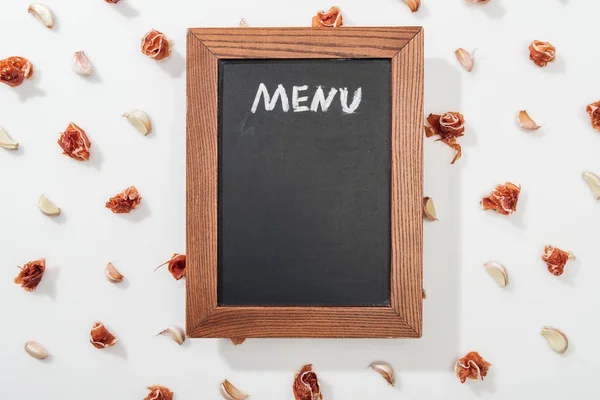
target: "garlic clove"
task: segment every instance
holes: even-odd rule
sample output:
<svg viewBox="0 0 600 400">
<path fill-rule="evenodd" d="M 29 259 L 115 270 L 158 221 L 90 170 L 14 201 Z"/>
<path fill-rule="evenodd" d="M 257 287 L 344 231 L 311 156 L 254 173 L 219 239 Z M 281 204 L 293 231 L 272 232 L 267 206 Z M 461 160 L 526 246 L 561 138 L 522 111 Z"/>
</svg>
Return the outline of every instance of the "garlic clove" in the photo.
<svg viewBox="0 0 600 400">
<path fill-rule="evenodd" d="M 377 372 L 387 381 L 390 386 L 395 386 L 395 376 L 393 368 L 391 365 L 385 362 L 378 361 L 372 363 L 369 367 Z"/>
<path fill-rule="evenodd" d="M 120 273 L 117 270 L 112 263 L 113 262 L 110 262 L 106 265 L 105 270 L 105 274 L 107 278 L 110 282 L 117 283 L 122 282 L 124 278 L 124 276 Z"/>
<path fill-rule="evenodd" d="M 73 67 L 74 71 L 80 75 L 84 76 L 88 76 L 92 74 L 93 70 L 90 62 L 88 58 L 83 51 L 79 51 L 74 53 L 73 60 Z"/>
<path fill-rule="evenodd" d="M 151 123 L 149 117 L 145 112 L 141 110 L 136 109 L 125 113 L 123 115 L 138 131 L 144 135 L 146 135 L 151 132 L 152 126 L 151 128 Z"/>
<path fill-rule="evenodd" d="M 28 12 L 33 15 L 48 28 L 52 29 L 54 23 L 54 19 L 53 15 L 51 11 L 47 6 L 40 4 L 31 4 L 28 9 Z"/>
<path fill-rule="evenodd" d="M 18 148 L 19 143 L 15 141 L 11 138 L 10 137 L 6 131 L 0 127 L 0 147 L 2 147 L 9 150 L 17 150 Z"/>
<path fill-rule="evenodd" d="M 505 268 L 502 264 L 495 262 L 490 262 L 483 264 L 486 270 L 494 279 L 499 287 L 501 288 L 505 287 L 508 283 L 508 277 L 507 272 Z"/>
<path fill-rule="evenodd" d="M 597 175 L 591 172 L 584 172 L 582 175 L 584 179 L 588 184 L 596 200 L 600 200 L 600 177 Z"/>
<path fill-rule="evenodd" d="M 415 12 L 419 9 L 421 1 L 422 0 L 404 0 L 405 4 L 410 8 L 411 12 Z"/>
<path fill-rule="evenodd" d="M 523 129 L 528 130 L 536 130 L 542 127 L 538 125 L 531 118 L 525 110 L 523 110 L 518 113 L 518 120 L 519 124 Z"/>
<path fill-rule="evenodd" d="M 50 216 L 56 216 L 60 214 L 61 213 L 61 209 L 55 205 L 48 199 L 43 195 L 42 194 L 39 198 L 38 203 L 38 207 L 43 214 Z"/>
<path fill-rule="evenodd" d="M 46 359 L 49 355 L 45 348 L 40 344 L 36 342 L 32 341 L 27 341 L 25 344 L 24 348 L 27 353 L 31 356 L 39 360 L 41 360 Z"/>
<path fill-rule="evenodd" d="M 460 64 L 464 67 L 463 68 L 469 72 L 471 72 L 474 66 L 474 61 L 472 57 L 468 51 L 462 48 L 458 48 L 455 52 L 455 55 Z"/>
<path fill-rule="evenodd" d="M 239 26 L 241 28 L 245 28 L 249 27 L 245 19 L 243 17 L 240 21 Z"/>
<path fill-rule="evenodd" d="M 423 212 L 426 219 L 430 221 L 437 221 L 436 212 L 434 204 L 431 198 L 429 197 L 424 197 L 423 200 Z"/>
<path fill-rule="evenodd" d="M 181 328 L 177 326 L 170 326 L 170 327 L 158 333 L 157 336 L 160 335 L 168 335 L 172 337 L 172 339 L 180 345 L 185 341 L 185 333 L 182 328 Z"/>
<path fill-rule="evenodd" d="M 568 340 L 565 334 L 559 330 L 555 328 L 549 327 L 542 327 L 541 334 L 547 341 L 552 350 L 560 354 L 564 354 L 568 348 Z"/>
<path fill-rule="evenodd" d="M 221 383 L 221 393 L 224 398 L 228 400 L 243 400 L 247 398 L 248 394 L 238 389 L 226 379 Z"/>
</svg>

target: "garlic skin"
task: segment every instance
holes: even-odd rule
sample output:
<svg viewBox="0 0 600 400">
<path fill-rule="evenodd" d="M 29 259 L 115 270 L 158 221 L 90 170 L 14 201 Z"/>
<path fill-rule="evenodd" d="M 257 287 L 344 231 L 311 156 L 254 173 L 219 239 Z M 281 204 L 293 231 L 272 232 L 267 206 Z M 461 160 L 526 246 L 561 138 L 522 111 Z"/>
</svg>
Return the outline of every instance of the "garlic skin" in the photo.
<svg viewBox="0 0 600 400">
<path fill-rule="evenodd" d="M 425 197 L 424 196 L 422 206 L 423 204 L 423 214 L 425 218 L 429 221 L 436 221 L 439 219 L 437 219 L 435 207 L 433 201 L 430 197 Z"/>
<path fill-rule="evenodd" d="M 460 64 L 461 64 L 466 71 L 471 72 L 474 66 L 474 61 L 472 57 L 468 51 L 462 48 L 458 48 L 455 52 L 455 55 Z"/>
<path fill-rule="evenodd" d="M 557 353 L 563 355 L 567 351 L 568 347 L 568 339 L 566 335 L 561 331 L 555 328 L 549 327 L 543 327 L 541 331 L 541 335 L 546 339 L 551 349 Z"/>
<path fill-rule="evenodd" d="M 60 215 L 61 211 L 61 209 L 55 205 L 48 199 L 43 195 L 42 194 L 39 198 L 38 203 L 38 207 L 42 213 L 48 216 L 56 216 Z"/>
<path fill-rule="evenodd" d="M 27 353 L 31 356 L 39 360 L 43 360 L 47 358 L 49 354 L 44 347 L 40 344 L 36 342 L 32 341 L 27 341 L 25 344 L 24 348 Z"/>
<path fill-rule="evenodd" d="M 124 277 L 114 266 L 111 261 L 106 265 L 105 270 L 105 274 L 108 280 L 113 283 L 118 283 L 123 281 Z"/>
<path fill-rule="evenodd" d="M 378 372 L 393 388 L 395 385 L 395 374 L 393 368 L 389 363 L 379 361 L 377 362 L 373 362 L 369 367 Z"/>
<path fill-rule="evenodd" d="M 0 127 L 0 147 L 10 150 L 17 150 L 18 148 L 19 143 L 13 140 L 4 129 Z"/>
<path fill-rule="evenodd" d="M 143 110 L 135 109 L 130 111 L 123 114 L 123 117 L 127 118 L 128 121 L 141 133 L 145 136 L 151 132 L 152 128 L 149 116 Z"/>
<path fill-rule="evenodd" d="M 158 333 L 157 336 L 160 335 L 168 335 L 172 337 L 172 339 L 180 345 L 184 342 L 186 337 L 185 333 L 183 329 L 177 326 L 170 326 L 170 327 Z"/>
<path fill-rule="evenodd" d="M 595 199 L 600 201 L 600 177 L 597 175 L 591 172 L 583 172 L 582 176 L 589 186 Z"/>
<path fill-rule="evenodd" d="M 42 4 L 31 4 L 28 9 L 28 12 L 33 15 L 43 24 L 48 28 L 52 29 L 54 25 L 54 18 L 51 10 L 46 6 Z"/>
<path fill-rule="evenodd" d="M 528 114 L 526 110 L 521 110 L 518 114 L 518 122 L 521 127 L 526 130 L 537 130 L 542 127 L 538 125 L 537 124 Z"/>
<path fill-rule="evenodd" d="M 239 23 L 239 27 L 242 28 L 247 28 L 249 27 L 245 19 L 243 18 L 242 18 Z"/>
<path fill-rule="evenodd" d="M 246 399 L 249 395 L 242 391 L 237 388 L 226 379 L 221 383 L 221 393 L 223 397 L 227 400 L 242 400 Z"/>
<path fill-rule="evenodd" d="M 404 0 L 404 3 L 410 8 L 411 12 L 415 12 L 419 10 L 421 0 Z"/>
<path fill-rule="evenodd" d="M 92 74 L 93 70 L 90 62 L 88 58 L 83 51 L 79 51 L 74 53 L 73 60 L 73 70 L 78 74 L 84 76 L 88 76 Z"/>
<path fill-rule="evenodd" d="M 506 270 L 504 266 L 497 262 L 491 261 L 493 262 L 488 262 L 484 264 L 484 267 L 488 273 L 488 274 L 492 276 L 497 283 L 498 287 L 503 288 L 507 286 L 508 282 L 508 275 Z"/>
</svg>

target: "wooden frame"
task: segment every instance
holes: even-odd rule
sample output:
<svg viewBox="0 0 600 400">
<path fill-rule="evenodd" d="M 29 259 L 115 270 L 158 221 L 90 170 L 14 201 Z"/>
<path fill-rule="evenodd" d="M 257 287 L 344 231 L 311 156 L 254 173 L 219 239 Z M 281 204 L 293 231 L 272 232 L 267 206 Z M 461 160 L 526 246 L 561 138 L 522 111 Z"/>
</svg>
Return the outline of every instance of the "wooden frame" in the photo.
<svg viewBox="0 0 600 400">
<path fill-rule="evenodd" d="M 189 30 L 187 40 L 187 332 L 190 337 L 352 337 L 356 338 L 377 337 L 420 337 L 422 330 L 422 215 L 423 37 L 423 30 L 419 27 L 374 27 L 368 28 L 314 29 L 310 28 L 198 28 Z M 218 59 L 260 59 L 265 58 L 391 58 L 391 245 L 391 304 L 387 307 L 229 307 L 217 305 L 217 267 L 218 95 Z"/>
</svg>

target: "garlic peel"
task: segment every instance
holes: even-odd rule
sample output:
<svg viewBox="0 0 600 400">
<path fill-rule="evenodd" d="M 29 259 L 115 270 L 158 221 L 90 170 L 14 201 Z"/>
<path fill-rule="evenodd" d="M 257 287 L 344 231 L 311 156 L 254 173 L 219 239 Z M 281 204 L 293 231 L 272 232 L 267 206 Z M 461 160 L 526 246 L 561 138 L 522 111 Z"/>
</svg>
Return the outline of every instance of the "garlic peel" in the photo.
<svg viewBox="0 0 600 400">
<path fill-rule="evenodd" d="M 505 268 L 502 264 L 492 261 L 484 264 L 486 270 L 494 279 L 499 287 L 501 288 L 505 287 L 508 283 L 508 276 L 507 272 Z"/>
<path fill-rule="evenodd" d="M 39 198 L 38 203 L 38 207 L 43 214 L 50 216 L 56 216 L 60 214 L 61 213 L 61 209 L 55 205 L 48 199 L 43 195 L 42 194 Z"/>
<path fill-rule="evenodd" d="M 73 67 L 74 71 L 80 75 L 84 76 L 88 76 L 92 74 L 93 70 L 90 62 L 88 58 L 83 51 L 79 51 L 74 53 L 73 60 Z"/>
<path fill-rule="evenodd" d="M 429 197 L 424 197 L 423 200 L 423 212 L 426 219 L 430 221 L 437 221 L 436 212 L 434 204 L 431 198 Z"/>
<path fill-rule="evenodd" d="M 36 17 L 40 22 L 44 24 L 47 28 L 52 29 L 54 24 L 54 18 L 50 8 L 42 4 L 31 4 L 28 8 L 28 12 Z"/>
<path fill-rule="evenodd" d="M 171 336 L 172 339 L 180 345 L 185 341 L 185 333 L 182 328 L 181 328 L 177 326 L 170 326 L 170 327 L 158 333 L 157 336 L 160 335 L 167 335 Z"/>
<path fill-rule="evenodd" d="M 566 335 L 561 331 L 555 328 L 549 327 L 542 327 L 541 334 L 547 341 L 552 350 L 560 354 L 564 354 L 568 348 L 568 339 Z"/>
<path fill-rule="evenodd" d="M 239 23 L 239 27 L 242 28 L 247 28 L 249 27 L 245 19 L 243 18 L 242 18 Z"/>
<path fill-rule="evenodd" d="M 455 52 L 455 55 L 460 64 L 461 64 L 466 71 L 471 72 L 473 68 L 474 64 L 474 61 L 472 57 L 468 51 L 462 48 L 458 48 Z"/>
<path fill-rule="evenodd" d="M 122 282 L 124 278 L 124 276 L 116 269 L 112 263 L 113 262 L 110 262 L 106 265 L 105 270 L 105 274 L 107 278 L 110 282 L 117 283 Z"/>
<path fill-rule="evenodd" d="M 149 117 L 145 112 L 141 110 L 136 109 L 125 113 L 123 115 L 138 131 L 144 135 L 146 135 L 151 132 L 152 126 Z"/>
<path fill-rule="evenodd" d="M 39 360 L 41 360 L 46 359 L 49 355 L 45 348 L 40 344 L 36 342 L 32 341 L 27 341 L 25 344 L 24 348 L 27 353 L 31 356 Z"/>
<path fill-rule="evenodd" d="M 526 110 L 521 110 L 518 114 L 518 122 L 521 127 L 526 130 L 537 130 L 537 129 L 541 128 L 528 114 Z"/>
<path fill-rule="evenodd" d="M 404 3 L 410 8 L 411 12 L 415 12 L 419 10 L 421 0 L 404 0 Z"/>
<path fill-rule="evenodd" d="M 242 391 L 237 388 L 226 379 L 221 383 L 221 393 L 224 398 L 228 400 L 245 400 L 249 395 Z"/>
<path fill-rule="evenodd" d="M 0 147 L 2 147 L 9 150 L 17 150 L 18 148 L 19 143 L 13 140 L 4 129 L 0 127 Z"/>
<path fill-rule="evenodd" d="M 395 386 L 395 376 L 393 368 L 390 364 L 385 362 L 378 361 L 372 363 L 369 367 L 380 374 L 391 386 Z"/>
<path fill-rule="evenodd" d="M 596 200 L 600 200 L 600 177 L 597 175 L 591 172 L 584 172 L 582 175 L 584 179 L 588 184 Z"/>
</svg>

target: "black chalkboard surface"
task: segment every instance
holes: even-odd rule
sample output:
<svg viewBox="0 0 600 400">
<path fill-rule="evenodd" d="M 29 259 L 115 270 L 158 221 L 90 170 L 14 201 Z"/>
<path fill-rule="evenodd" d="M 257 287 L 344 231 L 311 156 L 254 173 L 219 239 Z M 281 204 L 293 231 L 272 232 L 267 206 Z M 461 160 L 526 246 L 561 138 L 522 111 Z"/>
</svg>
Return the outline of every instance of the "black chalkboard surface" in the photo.
<svg viewBox="0 0 600 400">
<path fill-rule="evenodd" d="M 382 306 L 390 303 L 390 59 L 324 59 L 219 60 L 218 175 L 218 304 L 225 306 Z"/>
</svg>

